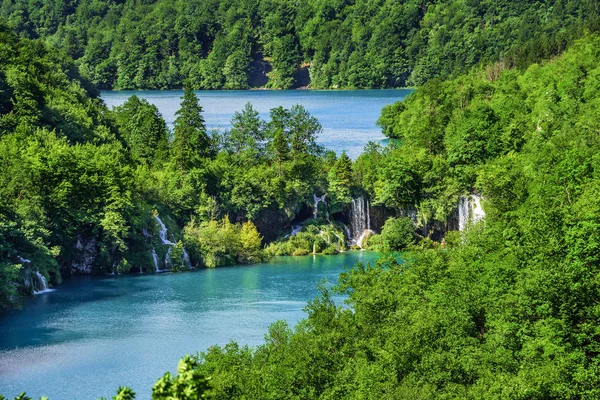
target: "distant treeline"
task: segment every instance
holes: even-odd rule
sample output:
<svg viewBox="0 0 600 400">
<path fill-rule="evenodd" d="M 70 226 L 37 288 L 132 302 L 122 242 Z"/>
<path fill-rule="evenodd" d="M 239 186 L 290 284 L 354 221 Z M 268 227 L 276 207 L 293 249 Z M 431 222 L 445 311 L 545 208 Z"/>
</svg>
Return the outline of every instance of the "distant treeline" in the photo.
<svg viewBox="0 0 600 400">
<path fill-rule="evenodd" d="M 5 0 L 0 7 L 0 13 L 19 34 L 29 38 L 42 38 L 74 59 L 81 73 L 102 89 L 155 89 L 180 88 L 186 80 L 194 89 L 242 89 L 261 86 L 283 89 L 307 85 L 316 88 L 376 88 L 420 85 L 434 77 L 452 77 L 467 71 L 470 67 L 503 60 L 507 66 L 525 67 L 533 62 L 561 53 L 575 39 L 587 31 L 599 31 L 600 4 L 594 0 L 519 1 L 507 0 L 327 0 L 187 0 L 183 1 L 161 0 L 128 1 L 118 0 Z"/>
</svg>

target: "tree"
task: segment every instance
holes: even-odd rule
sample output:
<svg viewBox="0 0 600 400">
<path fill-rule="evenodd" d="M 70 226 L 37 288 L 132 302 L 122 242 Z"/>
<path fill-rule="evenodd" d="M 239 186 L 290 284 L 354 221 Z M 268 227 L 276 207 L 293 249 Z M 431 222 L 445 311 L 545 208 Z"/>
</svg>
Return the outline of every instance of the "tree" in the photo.
<svg viewBox="0 0 600 400">
<path fill-rule="evenodd" d="M 173 399 L 184 400 L 199 400 L 207 398 L 206 393 L 209 388 L 209 379 L 199 372 L 199 365 L 197 360 L 189 356 L 185 356 L 178 364 L 177 375 L 174 376 L 169 373 L 167 373 L 156 382 L 152 390 L 152 400 L 169 400 Z"/>
<path fill-rule="evenodd" d="M 164 160 L 168 146 L 168 131 L 165 122 L 156 106 L 151 104 L 146 100 L 133 95 L 122 105 L 115 108 L 116 121 L 119 126 L 121 134 L 127 144 L 132 156 L 136 161 L 151 165 L 156 161 Z"/>
<path fill-rule="evenodd" d="M 172 146 L 172 150 L 174 158 L 177 164 L 182 171 L 188 171 L 193 168 L 198 166 L 201 158 L 212 156 L 214 151 L 211 138 L 208 136 L 203 115 L 203 110 L 195 93 L 189 87 L 185 87 L 183 99 L 181 107 L 176 113 L 176 118 L 174 124 L 174 138 Z"/>
<path fill-rule="evenodd" d="M 288 143 L 282 130 L 278 128 L 275 132 L 273 139 L 271 143 L 271 152 L 273 158 L 277 164 L 279 177 L 281 177 L 282 173 L 282 165 L 288 158 L 289 152 L 289 148 Z"/>
<path fill-rule="evenodd" d="M 382 246 L 381 250 L 386 251 L 398 251 L 402 250 L 415 242 L 415 227 L 413 221 L 407 217 L 400 218 L 391 218 L 387 219 L 383 227 L 380 240 Z"/>
<path fill-rule="evenodd" d="M 262 260 L 262 254 L 261 250 L 262 242 L 262 238 L 255 226 L 251 221 L 247 221 L 242 225 L 240 235 L 241 248 L 239 258 L 240 261 L 246 263 L 255 263 Z"/>
<path fill-rule="evenodd" d="M 264 143 L 265 139 L 264 124 L 259 117 L 259 113 L 253 107 L 249 101 L 241 112 L 235 112 L 231 121 L 232 127 L 228 134 L 225 145 L 232 153 L 237 155 L 246 162 L 248 161 L 253 162 L 264 152 Z"/>
<path fill-rule="evenodd" d="M 331 199 L 330 206 L 341 206 L 348 204 L 352 201 L 351 191 L 353 170 L 352 172 L 352 162 L 345 152 L 343 152 L 339 159 L 335 162 L 328 175 L 328 180 L 329 186 L 328 193 Z"/>
</svg>

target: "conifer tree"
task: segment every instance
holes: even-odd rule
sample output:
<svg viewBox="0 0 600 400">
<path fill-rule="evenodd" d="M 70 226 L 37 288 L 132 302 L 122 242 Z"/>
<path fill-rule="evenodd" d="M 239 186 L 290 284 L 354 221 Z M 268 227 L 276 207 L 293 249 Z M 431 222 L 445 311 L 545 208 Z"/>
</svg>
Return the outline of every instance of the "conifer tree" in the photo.
<svg viewBox="0 0 600 400">
<path fill-rule="evenodd" d="M 207 133 L 205 122 L 202 114 L 203 110 L 196 95 L 191 88 L 185 87 L 183 99 L 181 107 L 176 113 L 176 118 L 174 124 L 174 139 L 172 148 L 174 159 L 182 171 L 186 171 L 198 166 L 200 159 L 206 157 L 210 157 L 213 152 L 211 139 Z"/>
<path fill-rule="evenodd" d="M 351 193 L 352 175 L 352 162 L 345 152 L 343 152 L 339 159 L 335 163 L 328 174 L 329 188 L 329 194 L 335 204 L 346 204 L 352 201 Z"/>
</svg>

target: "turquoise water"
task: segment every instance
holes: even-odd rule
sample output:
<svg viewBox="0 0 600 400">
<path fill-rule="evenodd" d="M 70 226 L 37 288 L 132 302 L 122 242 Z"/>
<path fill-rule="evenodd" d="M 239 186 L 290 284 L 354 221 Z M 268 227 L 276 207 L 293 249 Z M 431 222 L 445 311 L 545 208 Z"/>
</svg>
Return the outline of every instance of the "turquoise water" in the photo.
<svg viewBox="0 0 600 400">
<path fill-rule="evenodd" d="M 323 130 L 318 142 L 326 147 L 340 153 L 345 150 L 351 158 L 355 158 L 362 152 L 364 145 L 371 141 L 379 142 L 386 139 L 376 124 L 383 106 L 402 100 L 412 89 L 393 89 L 386 90 L 315 91 L 311 90 L 275 91 L 196 91 L 204 110 L 207 127 L 214 129 L 228 129 L 234 112 L 242 110 L 246 103 L 251 102 L 263 119 L 268 119 L 269 110 L 279 106 L 288 108 L 299 103 L 320 120 Z M 101 95 L 108 107 L 112 107 L 124 103 L 128 97 L 134 94 L 147 100 L 158 107 L 169 126 L 173 124 L 175 113 L 179 108 L 182 91 L 169 90 L 165 91 L 104 91 Z"/>
<path fill-rule="evenodd" d="M 293 325 L 306 315 L 302 310 L 308 301 L 317 295 L 317 284 L 321 281 L 336 282 L 340 272 L 358 260 L 371 262 L 378 254 L 369 252 L 350 252 L 334 256 L 279 257 L 268 263 L 251 266 L 228 267 L 175 274 L 152 274 L 67 280 L 53 292 L 35 296 L 26 303 L 23 309 L 0 316 L 0 394 L 12 396 L 24 391 L 36 398 L 44 394 L 52 400 L 85 400 L 112 396 L 120 384 L 130 386 L 137 392 L 140 399 L 149 399 L 152 384 L 166 371 L 175 371 L 180 356 L 202 351 L 215 344 L 223 345 L 232 340 L 251 345 L 261 344 L 268 327 L 275 320 L 284 320 Z"/>
</svg>

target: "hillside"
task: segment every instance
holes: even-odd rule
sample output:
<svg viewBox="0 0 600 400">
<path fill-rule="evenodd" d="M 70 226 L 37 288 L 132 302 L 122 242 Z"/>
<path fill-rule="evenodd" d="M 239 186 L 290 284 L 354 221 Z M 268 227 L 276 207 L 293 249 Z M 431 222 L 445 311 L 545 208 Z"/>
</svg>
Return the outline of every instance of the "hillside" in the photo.
<svg viewBox="0 0 600 400">
<path fill-rule="evenodd" d="M 451 77 L 467 71 L 472 67 L 502 60 L 508 66 L 522 67 L 560 53 L 582 33 L 598 31 L 600 10 L 597 1 L 556 0 L 537 2 L 522 1 L 410 0 L 400 2 L 389 0 L 308 1 L 274 0 L 205 0 L 180 1 L 52 0 L 41 2 L 21 0 L 7 0 L 2 3 L 0 13 L 19 34 L 31 38 L 41 37 L 53 47 L 61 49 L 75 60 L 81 73 L 102 89 L 152 89 L 181 88 L 186 81 L 195 89 L 244 89 L 250 87 L 291 88 L 309 84 L 313 88 L 376 88 L 420 85 L 435 77 Z"/>
</svg>

